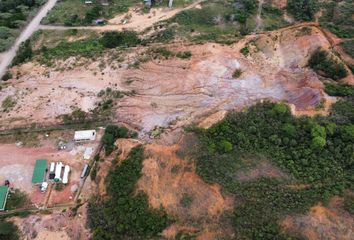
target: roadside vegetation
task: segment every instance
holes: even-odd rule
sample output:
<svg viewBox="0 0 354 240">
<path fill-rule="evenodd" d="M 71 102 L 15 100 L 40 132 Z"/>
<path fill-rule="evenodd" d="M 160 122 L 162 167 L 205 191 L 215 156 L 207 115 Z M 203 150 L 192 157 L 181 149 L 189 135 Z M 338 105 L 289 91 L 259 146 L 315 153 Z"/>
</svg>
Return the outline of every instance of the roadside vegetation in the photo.
<svg viewBox="0 0 354 240">
<path fill-rule="evenodd" d="M 142 145 L 132 149 L 128 157 L 114 168 L 109 174 L 106 180 L 107 184 L 108 198 L 102 199 L 98 198 L 92 198 L 88 206 L 88 216 L 87 223 L 93 233 L 93 240 L 110 239 L 120 240 L 121 239 L 150 239 L 155 237 L 171 223 L 171 221 L 163 209 L 153 209 L 149 206 L 147 194 L 140 192 L 136 192 L 135 189 L 136 184 L 141 175 L 142 163 L 144 158 Z"/>
<path fill-rule="evenodd" d="M 0 2 L 0 52 L 7 50 L 14 42 L 17 36 L 20 32 L 20 29 L 24 27 L 28 19 L 33 16 L 35 12 L 40 6 L 46 2 L 46 0 L 30 0 L 32 1 L 24 0 L 4 0 Z"/>
<path fill-rule="evenodd" d="M 342 100 L 334 105 L 330 116 L 314 118 L 292 116 L 288 107 L 282 103 L 273 104 L 269 102 L 259 103 L 241 112 L 231 112 L 224 120 L 207 130 L 195 129 L 201 143 L 201 147 L 198 151 L 200 155 L 196 162 L 197 172 L 207 183 L 219 183 L 226 192 L 235 196 L 237 208 L 230 218 L 235 230 L 242 239 L 300 239 L 296 236 L 287 235 L 280 229 L 279 222 L 282 218 L 288 215 L 304 213 L 312 206 L 319 202 L 326 203 L 331 196 L 343 194 L 345 189 L 353 190 L 354 145 L 352 144 L 354 139 L 354 102 L 350 100 Z M 248 167 L 249 159 L 259 159 L 251 156 L 261 156 L 271 161 L 274 166 L 279 167 L 288 177 L 260 177 L 244 183 L 237 180 L 237 173 Z"/>
</svg>

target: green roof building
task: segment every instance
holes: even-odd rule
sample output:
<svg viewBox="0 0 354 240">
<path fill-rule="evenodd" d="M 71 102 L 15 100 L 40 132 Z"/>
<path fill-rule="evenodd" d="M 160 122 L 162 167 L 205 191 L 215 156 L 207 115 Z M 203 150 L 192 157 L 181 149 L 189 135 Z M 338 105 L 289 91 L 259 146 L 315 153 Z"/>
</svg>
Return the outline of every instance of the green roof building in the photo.
<svg viewBox="0 0 354 240">
<path fill-rule="evenodd" d="M 40 184 L 44 181 L 47 165 L 47 160 L 46 160 L 40 159 L 42 160 L 36 160 L 35 168 L 34 169 L 32 179 L 32 183 L 35 184 Z"/>
<path fill-rule="evenodd" d="M 0 211 L 4 211 L 5 209 L 8 193 L 9 189 L 8 186 L 0 186 Z"/>
</svg>

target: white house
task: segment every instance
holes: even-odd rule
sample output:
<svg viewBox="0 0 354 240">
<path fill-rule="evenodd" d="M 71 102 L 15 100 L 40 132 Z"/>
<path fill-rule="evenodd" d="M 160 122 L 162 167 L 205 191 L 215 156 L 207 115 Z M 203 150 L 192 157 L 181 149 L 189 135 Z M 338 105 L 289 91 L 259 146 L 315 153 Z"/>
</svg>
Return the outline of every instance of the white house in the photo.
<svg viewBox="0 0 354 240">
<path fill-rule="evenodd" d="M 96 136 L 96 131 L 94 130 L 85 130 L 81 131 L 75 131 L 74 138 L 75 142 L 90 141 L 91 141 L 95 140 Z"/>
</svg>

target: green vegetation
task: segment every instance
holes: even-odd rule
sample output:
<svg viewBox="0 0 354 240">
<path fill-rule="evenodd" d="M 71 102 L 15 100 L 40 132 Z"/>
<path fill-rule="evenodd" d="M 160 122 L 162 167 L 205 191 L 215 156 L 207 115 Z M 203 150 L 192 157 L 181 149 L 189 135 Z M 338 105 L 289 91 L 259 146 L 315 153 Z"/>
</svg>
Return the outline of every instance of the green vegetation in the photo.
<svg viewBox="0 0 354 240">
<path fill-rule="evenodd" d="M 330 116 L 317 118 L 299 117 L 293 117 L 285 104 L 281 103 L 276 104 L 268 102 L 259 103 L 242 112 L 232 112 L 221 122 L 206 130 L 202 129 L 194 129 L 200 140 L 199 156 L 196 162 L 196 168 L 199 175 L 207 182 L 220 184 L 226 192 L 234 195 L 237 200 L 237 206 L 231 218 L 235 230 L 242 239 L 299 239 L 281 232 L 278 222 L 285 215 L 303 213 L 319 201 L 326 203 L 329 198 L 334 195 L 341 195 L 345 189 L 354 190 L 353 172 L 354 168 L 354 147 L 352 143 L 354 139 L 354 102 L 341 100 L 334 105 Z M 236 175 L 249 167 L 250 159 L 254 162 L 259 161 L 251 156 L 264 156 L 291 177 L 284 178 L 260 178 L 245 182 L 238 182 Z M 304 186 L 298 188 L 289 186 Z"/>
<path fill-rule="evenodd" d="M 241 69 L 237 69 L 233 72 L 232 76 L 233 78 L 238 79 L 240 76 L 241 78 L 242 72 L 242 70 Z"/>
<path fill-rule="evenodd" d="M 193 200 L 193 196 L 190 195 L 185 193 L 182 197 L 180 203 L 183 206 L 181 207 L 187 208 L 192 204 Z"/>
<path fill-rule="evenodd" d="M 265 3 L 262 7 L 262 16 L 263 26 L 264 30 L 269 31 L 270 31 L 284 27 L 290 24 L 284 20 L 283 15 L 283 11 L 280 9 L 275 7 L 270 4 Z"/>
<path fill-rule="evenodd" d="M 34 11 L 42 5 L 47 0 L 2 0 L 0 3 L 0 52 L 7 50 L 10 46 L 14 43 L 15 39 L 19 33 L 19 29 L 23 27 L 26 23 L 28 18 L 32 15 Z"/>
<path fill-rule="evenodd" d="M 192 52 L 190 51 L 184 51 L 182 52 L 178 52 L 176 55 L 176 57 L 183 59 L 188 59 L 192 57 Z"/>
<path fill-rule="evenodd" d="M 126 128 L 124 127 L 120 127 L 113 125 L 108 125 L 105 130 L 104 136 L 102 138 L 102 143 L 105 150 L 105 154 L 107 155 L 111 154 L 114 149 L 114 145 L 115 141 L 119 138 L 126 138 L 133 137 L 137 134 L 134 132 L 130 131 Z"/>
<path fill-rule="evenodd" d="M 48 64 L 58 59 L 66 59 L 72 56 L 80 56 L 88 58 L 92 58 L 104 50 L 104 46 L 96 39 L 87 39 L 85 40 L 81 40 L 72 42 L 64 41 L 61 42 L 56 46 L 52 48 L 43 47 L 38 50 L 35 54 L 40 56 L 39 61 L 44 64 Z"/>
<path fill-rule="evenodd" d="M 350 40 L 348 41 L 344 41 L 340 44 L 343 48 L 345 52 L 353 58 L 354 58 L 354 40 Z M 354 32 L 354 29 L 353 30 Z"/>
<path fill-rule="evenodd" d="M 3 111 L 5 111 L 5 112 L 10 110 L 16 105 L 16 101 L 10 96 L 6 97 L 3 101 L 1 107 L 2 105 Z"/>
<path fill-rule="evenodd" d="M 61 115 L 62 120 L 64 124 L 84 123 L 87 119 L 87 113 L 83 111 L 80 109 L 74 109 L 71 114 L 65 114 Z"/>
<path fill-rule="evenodd" d="M 354 20 L 352 17 L 354 13 L 354 0 L 344 0 L 342 1 L 329 1 L 322 3 L 323 8 L 323 12 L 322 16 L 320 20 L 321 25 L 326 28 L 339 37 L 344 38 L 354 38 Z"/>
<path fill-rule="evenodd" d="M 332 96 L 349 97 L 354 97 L 354 86 L 352 85 L 344 84 L 340 84 L 326 83 L 325 86 L 325 91 L 328 95 Z"/>
<path fill-rule="evenodd" d="M 105 6 L 101 5 L 99 0 L 93 0 L 93 4 L 84 4 L 84 0 L 63 0 L 58 2 L 55 6 L 42 21 L 43 24 L 65 25 L 68 26 L 92 25 L 94 20 L 99 19 L 107 19 L 112 17 L 116 14 L 124 12 L 127 12 L 129 7 L 135 5 L 141 1 L 135 0 L 112 0 L 108 1 L 110 6 Z"/>
<path fill-rule="evenodd" d="M 20 189 L 15 189 L 14 191 L 9 193 L 8 200 L 7 199 L 6 209 L 8 210 L 12 210 L 17 209 L 23 207 L 27 202 L 28 204 L 28 197 L 26 193 L 19 190 Z"/>
<path fill-rule="evenodd" d="M 258 0 L 247 0 L 221 1 L 213 0 L 204 2 L 201 9 L 190 9 L 180 12 L 174 17 L 166 21 L 167 29 L 169 29 L 169 25 L 173 25 L 170 27 L 176 29 L 175 35 L 194 41 L 200 42 L 207 41 L 212 41 L 224 43 L 230 43 L 234 42 L 235 37 L 240 36 L 240 34 L 246 34 L 253 30 L 255 26 L 255 23 L 253 17 L 257 10 Z M 178 24 L 177 29 L 174 23 Z"/>
<path fill-rule="evenodd" d="M 27 40 L 23 43 L 22 43 L 18 51 L 16 56 L 13 60 L 12 65 L 16 65 L 21 64 L 28 60 L 32 58 L 33 54 L 33 52 L 31 46 L 30 40 Z"/>
<path fill-rule="evenodd" d="M 106 48 L 126 47 L 132 47 L 137 45 L 140 43 L 140 39 L 138 37 L 136 32 L 132 31 L 123 31 L 121 32 L 105 32 L 100 40 L 102 45 Z"/>
<path fill-rule="evenodd" d="M 344 209 L 348 211 L 349 213 L 354 214 L 354 196 L 352 195 L 347 194 L 346 196 L 345 194 L 344 201 Z"/>
<path fill-rule="evenodd" d="M 249 49 L 247 45 L 246 47 L 244 47 L 240 50 L 241 54 L 245 55 L 243 56 L 248 56 L 249 54 Z"/>
<path fill-rule="evenodd" d="M 163 57 L 164 59 L 168 59 L 172 57 L 177 57 L 183 59 L 188 59 L 192 57 L 192 55 L 191 51 L 187 51 L 179 52 L 176 53 L 171 51 L 164 47 L 157 47 L 159 48 L 155 48 L 149 49 L 150 50 L 146 53 L 152 58 L 155 59 Z"/>
<path fill-rule="evenodd" d="M 11 72 L 7 71 L 4 75 L 1 80 L 6 81 L 12 78 L 12 76 Z"/>
<path fill-rule="evenodd" d="M 20 239 L 18 227 L 12 222 L 1 220 L 0 221 L 0 240 L 16 240 Z"/>
<path fill-rule="evenodd" d="M 331 78 L 335 80 L 338 80 L 347 76 L 347 71 L 343 63 L 336 59 L 326 51 L 319 48 L 312 54 L 310 59 L 309 60 L 309 66 L 322 76 Z"/>
<path fill-rule="evenodd" d="M 106 200 L 97 199 L 93 199 L 89 202 L 88 209 L 88 218 L 87 223 L 93 233 L 93 240 L 110 239 L 114 240 L 127 239 L 148 239 L 156 236 L 169 225 L 170 221 L 163 209 L 153 209 L 149 207 L 148 198 L 146 194 L 142 192 L 135 193 L 135 186 L 141 175 L 142 164 L 143 160 L 143 146 L 138 146 L 133 149 L 126 160 L 122 161 L 107 177 L 107 190 L 110 198 Z"/>
<path fill-rule="evenodd" d="M 288 0 L 287 7 L 288 12 L 292 14 L 296 20 L 310 21 L 313 20 L 314 16 L 318 9 L 318 1 L 316 0 Z"/>
</svg>

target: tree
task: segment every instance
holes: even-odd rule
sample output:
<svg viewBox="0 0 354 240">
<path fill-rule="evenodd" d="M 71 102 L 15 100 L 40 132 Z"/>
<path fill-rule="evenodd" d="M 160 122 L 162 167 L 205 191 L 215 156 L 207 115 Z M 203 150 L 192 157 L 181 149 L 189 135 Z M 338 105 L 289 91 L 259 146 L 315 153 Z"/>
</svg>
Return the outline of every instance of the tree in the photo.
<svg viewBox="0 0 354 240">
<path fill-rule="evenodd" d="M 3 221 L 4 220 L 0 221 L 0 240 L 17 240 L 19 239 L 18 228 L 13 222 Z"/>
<path fill-rule="evenodd" d="M 317 12 L 318 8 L 318 1 L 316 0 L 288 0 L 287 6 L 287 10 L 293 15 L 296 20 L 300 20 L 309 21 L 313 20 L 314 14 Z"/>
</svg>

